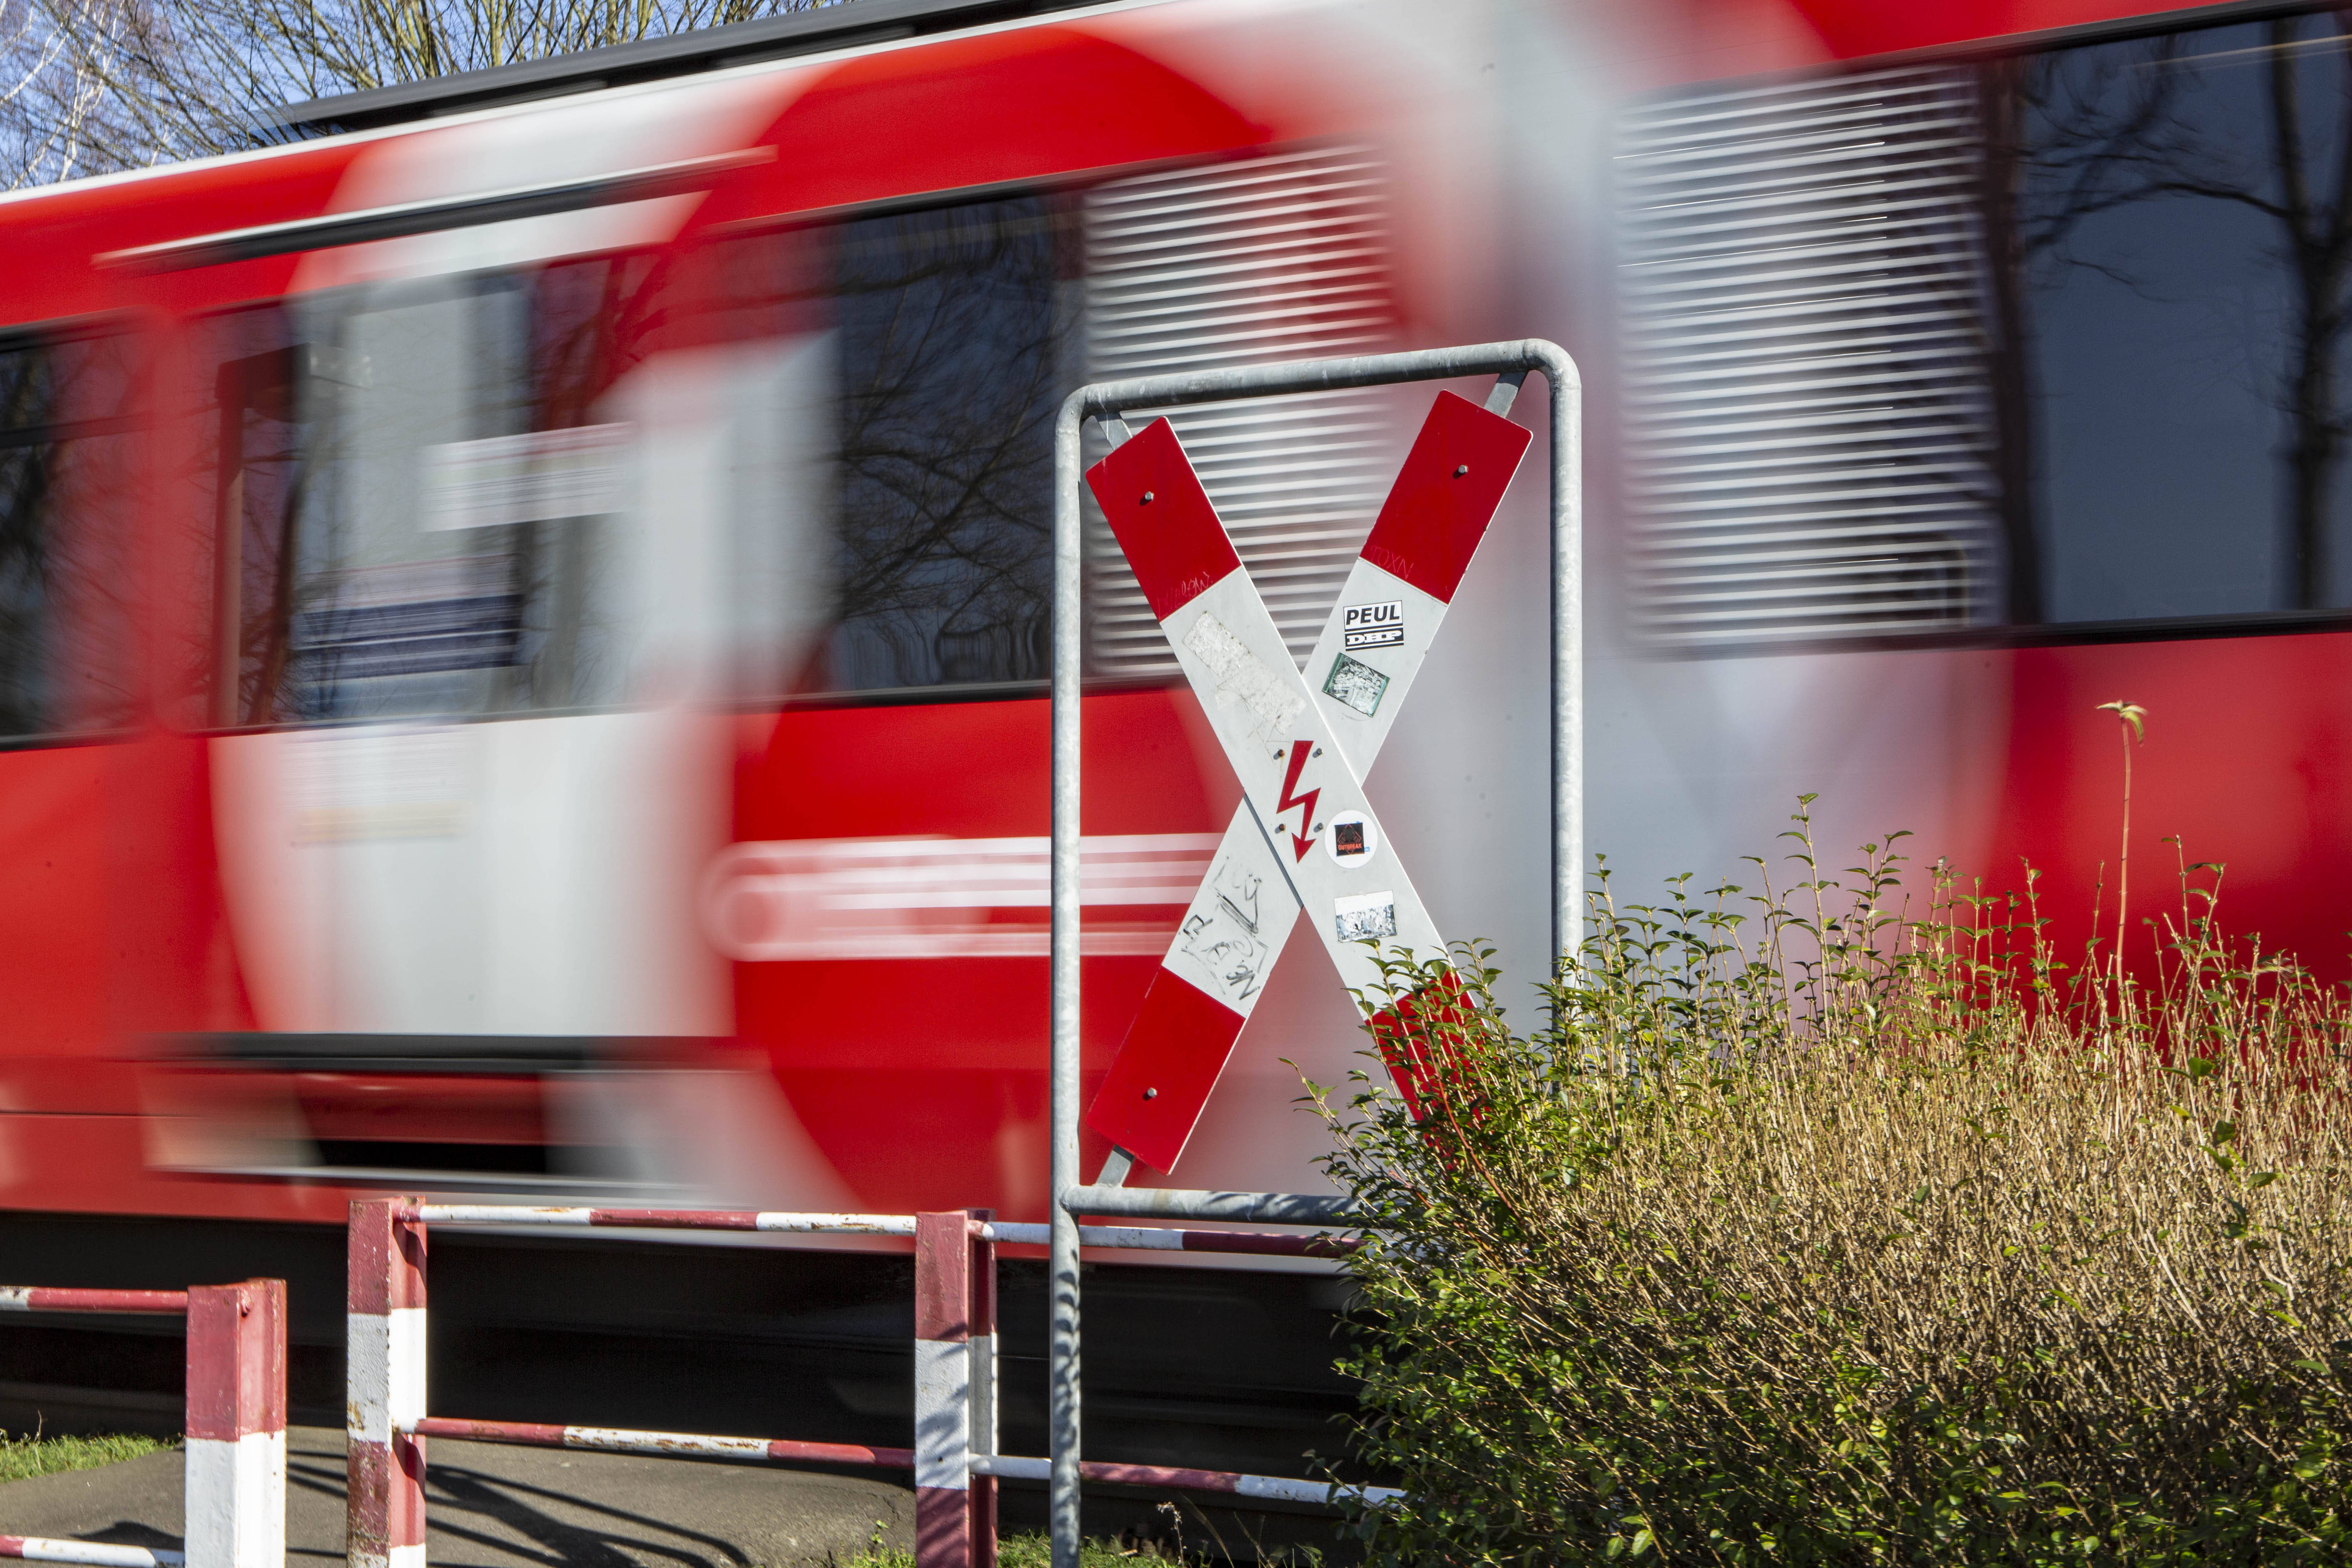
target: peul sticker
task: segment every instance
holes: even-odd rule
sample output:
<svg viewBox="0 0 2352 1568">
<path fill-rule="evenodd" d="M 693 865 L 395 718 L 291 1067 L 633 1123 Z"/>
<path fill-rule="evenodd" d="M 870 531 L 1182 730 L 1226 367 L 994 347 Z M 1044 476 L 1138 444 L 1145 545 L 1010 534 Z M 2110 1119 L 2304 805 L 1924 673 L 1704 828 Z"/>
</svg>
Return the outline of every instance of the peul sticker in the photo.
<svg viewBox="0 0 2352 1568">
<path fill-rule="evenodd" d="M 1388 601 L 1343 608 L 1342 646 L 1349 650 L 1402 646 L 1404 640 L 1402 601 Z"/>
</svg>

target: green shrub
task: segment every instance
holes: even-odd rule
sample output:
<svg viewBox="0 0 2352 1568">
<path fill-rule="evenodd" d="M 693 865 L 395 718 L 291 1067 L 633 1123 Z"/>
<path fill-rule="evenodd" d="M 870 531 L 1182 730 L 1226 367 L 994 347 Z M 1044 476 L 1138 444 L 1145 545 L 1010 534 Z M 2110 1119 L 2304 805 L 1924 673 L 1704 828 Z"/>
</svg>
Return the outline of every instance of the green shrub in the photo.
<svg viewBox="0 0 2352 1568">
<path fill-rule="evenodd" d="M 1418 1115 L 1377 1071 L 1311 1095 L 1337 1133 L 1329 1171 L 1381 1224 L 1353 1266 L 1370 1312 L 1349 1363 L 1364 1386 L 1356 1452 L 1408 1489 L 1404 1504 L 1357 1511 L 1349 1523 L 1377 1563 L 1526 1564 L 1603 1557 L 1720 1563 L 2279 1563 L 2352 1561 L 2345 1447 L 2352 1434 L 2352 1132 L 2346 1005 L 2288 962 L 2226 948 L 2212 921 L 2218 868 L 2181 868 L 2181 910 L 2157 928 L 2160 963 L 2144 986 L 2098 946 L 2072 970 L 2053 959 L 2033 903 L 1967 896 L 1939 867 L 1924 919 L 1905 918 L 1897 855 L 1874 845 L 1850 873 L 1822 874 L 1800 813 L 1795 889 L 1693 896 L 1683 879 L 1659 905 L 1615 909 L 1602 887 L 1582 965 L 1552 989 L 1543 1026 L 1515 1031 L 1495 1002 L 1489 949 L 1462 949 L 1449 964 L 1390 963 L 1385 998 L 1449 996 L 1375 1020 L 1389 1059 L 1407 1062 Z"/>
</svg>

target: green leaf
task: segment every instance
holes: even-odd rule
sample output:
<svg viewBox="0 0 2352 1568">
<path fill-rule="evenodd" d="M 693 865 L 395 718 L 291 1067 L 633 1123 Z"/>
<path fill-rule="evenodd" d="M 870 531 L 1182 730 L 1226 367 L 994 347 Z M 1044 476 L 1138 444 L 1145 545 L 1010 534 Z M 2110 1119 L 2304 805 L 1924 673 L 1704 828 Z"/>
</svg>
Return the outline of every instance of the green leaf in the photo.
<svg viewBox="0 0 2352 1568">
<path fill-rule="evenodd" d="M 2144 726 L 2147 711 L 2142 706 L 2126 701 L 2118 700 L 2097 705 L 2097 710 L 2114 712 L 2121 721 L 2128 725 L 2136 741 L 2144 741 Z"/>
</svg>

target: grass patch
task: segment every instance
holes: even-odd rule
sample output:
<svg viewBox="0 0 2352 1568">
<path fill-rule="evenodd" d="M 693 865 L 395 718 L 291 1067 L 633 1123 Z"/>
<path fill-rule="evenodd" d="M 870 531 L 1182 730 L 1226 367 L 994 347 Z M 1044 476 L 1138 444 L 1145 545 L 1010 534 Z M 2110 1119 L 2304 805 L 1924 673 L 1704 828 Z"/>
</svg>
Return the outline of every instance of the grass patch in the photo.
<svg viewBox="0 0 2352 1568">
<path fill-rule="evenodd" d="M 173 1442 L 138 1435 L 103 1435 L 81 1436 L 0 1436 L 0 1482 L 26 1479 L 48 1474 L 92 1468 L 138 1458 L 176 1446 Z"/>
</svg>

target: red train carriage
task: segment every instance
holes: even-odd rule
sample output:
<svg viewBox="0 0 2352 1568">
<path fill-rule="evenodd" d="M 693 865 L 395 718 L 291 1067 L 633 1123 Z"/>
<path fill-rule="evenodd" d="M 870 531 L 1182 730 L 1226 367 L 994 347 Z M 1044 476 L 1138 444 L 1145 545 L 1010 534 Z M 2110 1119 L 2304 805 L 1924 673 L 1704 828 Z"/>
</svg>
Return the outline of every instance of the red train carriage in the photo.
<svg viewBox="0 0 2352 1568">
<path fill-rule="evenodd" d="M 1494 337 L 1550 336 L 1579 356 L 1590 393 L 1589 835 L 1635 887 L 1766 847 L 1795 794 L 1820 791 L 1829 844 L 1897 826 L 1998 882 L 2028 857 L 2075 899 L 2113 850 L 2113 698 L 2153 711 L 2135 821 L 2230 868 L 2232 915 L 2338 970 L 2348 527 L 2343 367 L 2352 239 L 2352 56 L 2337 13 L 2273 5 L 1685 4 L 956 5 L 866 1 L 711 34 L 298 108 L 289 145 L 12 195 L 0 378 L 0 1236 L 156 1272 L 173 1216 L 298 1249 L 356 1193 L 394 1189 L 889 1210 L 978 1203 L 1032 1218 L 1045 1208 L 1045 595 L 1052 410 L 1080 380 Z M 1524 485 L 1497 524 L 1371 786 L 1439 923 L 1540 973 L 1547 897 L 1540 500 Z M 1106 531 L 1090 584 L 1086 932 L 1088 1052 L 1108 1060 L 1236 793 Z M 1303 656 L 1400 458 L 1426 393 L 1286 398 L 1176 418 L 1243 555 Z M 1340 1078 L 1360 1037 L 1321 958 L 1281 965 L 1179 1173 L 1184 1185 L 1293 1189 L 1316 1180 L 1294 1069 Z M 1199 1281 L 1295 1362 L 1319 1285 Z M 484 1306 L 481 1363 L 520 1355 Z"/>
</svg>

